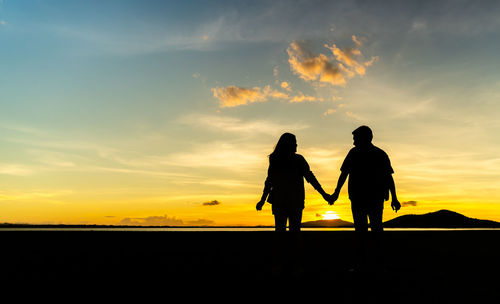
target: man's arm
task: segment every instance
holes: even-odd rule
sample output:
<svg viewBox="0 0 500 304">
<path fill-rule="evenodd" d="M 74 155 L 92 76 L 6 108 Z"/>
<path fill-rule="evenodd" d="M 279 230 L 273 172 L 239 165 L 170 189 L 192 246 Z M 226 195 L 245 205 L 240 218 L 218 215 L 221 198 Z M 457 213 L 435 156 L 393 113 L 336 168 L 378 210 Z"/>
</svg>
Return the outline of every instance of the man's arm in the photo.
<svg viewBox="0 0 500 304">
<path fill-rule="evenodd" d="M 392 209 L 396 212 L 401 208 L 401 205 L 397 198 L 394 179 L 393 180 L 392 174 L 390 174 L 388 179 L 389 189 L 391 194 L 392 200 L 391 205 Z"/>
<path fill-rule="evenodd" d="M 337 184 L 337 186 L 329 201 L 329 204 L 332 205 L 338 198 L 339 197 L 340 191 L 346 180 L 348 175 L 348 173 L 344 171 L 341 171 L 341 175 L 339 177 Z"/>
</svg>

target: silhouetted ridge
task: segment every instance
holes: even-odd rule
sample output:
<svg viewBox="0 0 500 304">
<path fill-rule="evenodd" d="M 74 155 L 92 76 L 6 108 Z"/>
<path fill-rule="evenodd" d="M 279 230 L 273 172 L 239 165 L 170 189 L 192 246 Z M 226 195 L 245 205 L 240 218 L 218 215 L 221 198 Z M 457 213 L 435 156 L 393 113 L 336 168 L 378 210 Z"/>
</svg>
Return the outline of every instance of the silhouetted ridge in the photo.
<svg viewBox="0 0 500 304">
<path fill-rule="evenodd" d="M 470 218 L 456 212 L 445 210 L 438 210 L 440 211 L 419 215 L 405 215 L 395 218 L 384 223 L 384 227 L 391 228 L 500 228 L 500 223 L 495 221 Z"/>
</svg>

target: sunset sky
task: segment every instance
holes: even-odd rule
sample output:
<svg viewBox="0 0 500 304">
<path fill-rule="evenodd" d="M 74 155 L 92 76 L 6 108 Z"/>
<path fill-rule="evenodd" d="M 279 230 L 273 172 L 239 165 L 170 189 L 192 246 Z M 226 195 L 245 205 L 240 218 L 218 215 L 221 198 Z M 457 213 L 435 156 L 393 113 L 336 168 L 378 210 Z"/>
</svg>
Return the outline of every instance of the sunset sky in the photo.
<svg viewBox="0 0 500 304">
<path fill-rule="evenodd" d="M 260 212 L 255 211 L 267 173 L 268 157 L 282 132 L 295 133 L 299 150 L 326 191 L 333 193 L 344 157 L 352 146 L 352 130 L 363 124 L 373 128 L 374 144 L 385 150 L 391 159 L 398 196 L 404 207 L 396 215 L 386 201 L 384 221 L 403 214 L 421 214 L 446 208 L 472 217 L 500 221 L 500 1 L 36 1 L 0 0 L 0 222 L 23 223 L 190 225 L 268 225 L 274 223 L 269 204 Z M 335 206 L 329 206 L 308 183 L 303 221 L 317 220 L 333 213 L 352 222 L 346 183 Z"/>
</svg>

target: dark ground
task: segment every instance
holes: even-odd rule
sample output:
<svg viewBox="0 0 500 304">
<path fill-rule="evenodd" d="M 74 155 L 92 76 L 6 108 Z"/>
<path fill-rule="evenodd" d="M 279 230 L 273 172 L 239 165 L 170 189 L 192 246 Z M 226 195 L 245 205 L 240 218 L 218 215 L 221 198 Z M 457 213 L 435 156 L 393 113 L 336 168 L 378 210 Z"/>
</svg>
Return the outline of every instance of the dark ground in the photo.
<svg viewBox="0 0 500 304">
<path fill-rule="evenodd" d="M 178 294 L 185 300 L 197 298 L 222 300 L 233 299 L 237 302 L 250 299 L 264 301 L 274 294 L 287 293 L 293 297 L 302 295 L 308 300 L 303 302 L 353 303 L 376 298 L 380 302 L 405 303 L 497 303 L 500 290 L 500 230 L 492 231 L 385 231 L 386 252 L 385 272 L 369 271 L 362 273 L 348 271 L 354 264 L 354 231 L 302 231 L 304 254 L 303 274 L 285 273 L 277 277 L 272 270 L 274 232 L 149 232 L 111 231 L 107 232 L 83 231 L 0 231 L 1 249 L 0 258 L 3 287 L 20 286 L 29 291 L 31 287 L 43 287 L 46 293 L 68 291 L 89 296 L 102 290 L 122 296 L 133 293 L 156 297 L 164 302 Z"/>
</svg>

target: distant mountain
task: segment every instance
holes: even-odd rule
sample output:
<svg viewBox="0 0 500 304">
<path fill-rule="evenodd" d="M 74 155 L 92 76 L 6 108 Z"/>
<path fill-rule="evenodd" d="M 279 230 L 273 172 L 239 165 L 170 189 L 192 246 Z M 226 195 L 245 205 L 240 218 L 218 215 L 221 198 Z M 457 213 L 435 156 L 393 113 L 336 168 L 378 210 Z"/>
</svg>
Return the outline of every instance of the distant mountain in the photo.
<svg viewBox="0 0 500 304">
<path fill-rule="evenodd" d="M 500 222 L 470 218 L 456 212 L 445 210 L 440 210 L 440 211 L 419 215 L 403 215 L 383 223 L 385 228 L 500 228 Z M 353 223 L 339 219 L 333 220 L 322 220 L 303 222 L 301 227 L 328 227 L 332 228 L 339 227 L 354 227 Z"/>
<path fill-rule="evenodd" d="M 445 210 L 440 210 L 440 211 L 419 215 L 404 215 L 385 222 L 383 227 L 390 228 L 500 228 L 500 223 L 495 221 L 470 218 L 456 212 Z"/>
<path fill-rule="evenodd" d="M 332 220 L 321 220 L 304 222 L 302 223 L 302 227 L 308 227 L 312 228 L 317 227 L 329 227 L 333 228 L 340 227 L 353 227 L 353 223 L 339 219 L 336 219 Z"/>
</svg>

